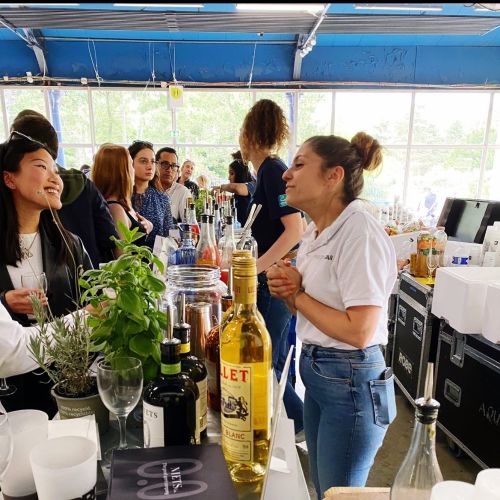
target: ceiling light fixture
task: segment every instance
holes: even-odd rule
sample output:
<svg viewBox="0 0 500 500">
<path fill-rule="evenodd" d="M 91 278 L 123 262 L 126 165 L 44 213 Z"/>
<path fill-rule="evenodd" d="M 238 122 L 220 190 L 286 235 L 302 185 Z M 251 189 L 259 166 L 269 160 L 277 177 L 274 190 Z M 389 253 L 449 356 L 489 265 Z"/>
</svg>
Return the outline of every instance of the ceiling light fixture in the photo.
<svg viewBox="0 0 500 500">
<path fill-rule="evenodd" d="M 365 4 L 354 4 L 355 9 L 362 10 L 386 10 L 409 11 L 441 11 L 444 9 L 440 6 L 435 4 L 378 4 L 363 3 Z"/>
<path fill-rule="evenodd" d="M 154 8 L 203 8 L 205 4 L 190 4 L 186 3 L 182 4 L 152 4 L 142 3 L 144 4 L 136 3 L 114 3 L 113 6 L 116 7 L 131 7 Z"/>
<path fill-rule="evenodd" d="M 236 5 L 236 9 L 243 11 L 271 11 L 310 12 L 314 13 L 319 12 L 324 9 L 324 4 L 309 4 L 305 3 L 299 4 L 276 4 L 254 3 L 252 4 L 248 3 L 240 3 Z"/>
<path fill-rule="evenodd" d="M 55 6 L 59 7 L 59 6 L 63 7 L 70 6 L 78 6 L 81 4 L 79 3 L 10 3 L 6 6 L 13 7 L 34 7 L 32 6 L 40 7 Z"/>
</svg>

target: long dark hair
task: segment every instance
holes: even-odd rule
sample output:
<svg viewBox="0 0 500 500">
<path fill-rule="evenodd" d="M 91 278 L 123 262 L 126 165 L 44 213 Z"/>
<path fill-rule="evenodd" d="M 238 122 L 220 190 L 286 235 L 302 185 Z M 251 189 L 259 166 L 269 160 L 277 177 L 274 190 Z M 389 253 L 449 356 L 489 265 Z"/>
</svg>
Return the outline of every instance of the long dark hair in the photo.
<svg viewBox="0 0 500 500">
<path fill-rule="evenodd" d="M 41 149 L 42 145 L 37 142 L 13 133 L 8 141 L 0 145 L 0 232 L 2 236 L 0 242 L 0 262 L 7 265 L 16 266 L 22 257 L 19 239 L 19 226 L 16 208 L 13 199 L 11 190 L 5 185 L 3 172 L 17 172 L 24 155 Z M 46 209 L 41 212 L 39 226 L 42 231 L 47 235 L 51 243 L 55 245 L 58 258 L 72 267 L 73 263 L 70 253 L 74 251 L 75 244 L 73 238 L 63 227 L 55 210 Z M 64 239 L 70 244 L 70 249 L 67 248 Z M 49 148 L 45 149 L 52 154 Z"/>
<path fill-rule="evenodd" d="M 229 169 L 233 170 L 235 174 L 235 183 L 243 183 L 250 182 L 255 180 L 251 174 L 249 169 L 248 164 L 243 161 L 240 150 L 231 155 L 234 160 L 229 165 Z"/>
</svg>

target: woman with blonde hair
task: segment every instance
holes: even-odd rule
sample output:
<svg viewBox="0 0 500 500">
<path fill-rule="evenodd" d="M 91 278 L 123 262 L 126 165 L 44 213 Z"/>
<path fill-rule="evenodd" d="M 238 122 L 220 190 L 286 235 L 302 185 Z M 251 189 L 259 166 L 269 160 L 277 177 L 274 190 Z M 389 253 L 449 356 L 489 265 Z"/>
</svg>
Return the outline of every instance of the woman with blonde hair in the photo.
<svg viewBox="0 0 500 500">
<path fill-rule="evenodd" d="M 152 223 L 133 210 L 132 203 L 132 197 L 134 181 L 134 170 L 130 155 L 125 147 L 109 143 L 101 145 L 95 156 L 92 171 L 92 180 L 105 198 L 116 225 L 121 221 L 130 229 L 136 228 L 145 235 L 134 243 L 144 246 L 147 234 L 152 231 Z M 121 237 L 123 237 L 118 226 L 116 227 Z"/>
</svg>

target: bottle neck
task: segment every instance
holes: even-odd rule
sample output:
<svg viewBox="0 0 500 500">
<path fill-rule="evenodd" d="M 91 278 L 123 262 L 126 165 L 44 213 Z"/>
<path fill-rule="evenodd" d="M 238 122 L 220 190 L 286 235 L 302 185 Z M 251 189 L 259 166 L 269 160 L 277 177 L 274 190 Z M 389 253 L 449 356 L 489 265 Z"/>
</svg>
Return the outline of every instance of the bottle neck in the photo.
<svg viewBox="0 0 500 500">
<path fill-rule="evenodd" d="M 180 351 L 180 355 L 181 359 L 186 357 L 189 356 L 191 351 L 190 346 L 190 342 L 183 342 L 185 343 L 181 343 Z"/>
<path fill-rule="evenodd" d="M 181 364 L 179 360 L 177 363 L 164 363 L 162 359 L 161 366 L 161 374 L 164 375 L 176 375 L 180 373 L 181 371 Z"/>
<path fill-rule="evenodd" d="M 224 232 L 225 244 L 227 246 L 229 242 L 234 242 L 234 231 L 233 224 L 226 224 Z"/>
<path fill-rule="evenodd" d="M 257 279 L 256 275 L 247 276 L 241 277 L 236 272 L 233 276 L 234 308 L 236 314 L 251 314 L 256 312 L 257 294 Z"/>
<path fill-rule="evenodd" d="M 418 416 L 417 416 L 409 450 L 408 452 L 408 456 L 413 455 L 419 455 L 423 453 L 430 454 L 437 462 L 435 447 L 436 425 L 436 420 L 432 420 L 431 422 L 425 421 L 428 423 L 421 422 Z"/>
</svg>

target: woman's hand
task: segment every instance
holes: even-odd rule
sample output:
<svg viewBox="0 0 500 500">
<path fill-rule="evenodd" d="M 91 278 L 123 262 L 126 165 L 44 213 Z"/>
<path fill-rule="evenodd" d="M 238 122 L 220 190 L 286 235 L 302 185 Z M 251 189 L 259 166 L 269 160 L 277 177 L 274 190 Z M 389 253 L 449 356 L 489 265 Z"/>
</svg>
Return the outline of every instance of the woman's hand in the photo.
<svg viewBox="0 0 500 500">
<path fill-rule="evenodd" d="M 300 290 L 302 279 L 301 275 L 296 268 L 292 266 L 289 260 L 282 260 L 270 267 L 267 272 L 268 286 L 271 294 L 280 298 L 285 299 L 294 298 L 295 294 Z"/>
<path fill-rule="evenodd" d="M 153 224 L 148 220 L 138 213 L 135 214 L 137 214 L 137 218 L 139 222 L 142 226 L 146 233 L 147 234 L 148 234 L 152 231 L 153 227 Z"/>
<path fill-rule="evenodd" d="M 47 306 L 48 304 L 47 297 L 41 289 L 33 288 L 21 288 L 19 289 L 11 290 L 5 293 L 5 301 L 12 312 L 20 314 L 33 314 L 33 308 L 31 300 L 31 295 L 33 294 L 37 296 L 42 306 Z"/>
</svg>

